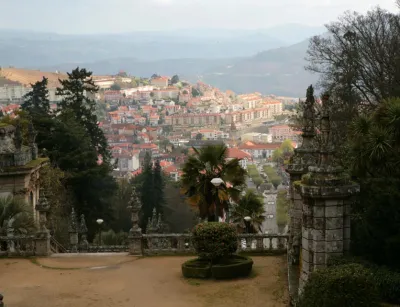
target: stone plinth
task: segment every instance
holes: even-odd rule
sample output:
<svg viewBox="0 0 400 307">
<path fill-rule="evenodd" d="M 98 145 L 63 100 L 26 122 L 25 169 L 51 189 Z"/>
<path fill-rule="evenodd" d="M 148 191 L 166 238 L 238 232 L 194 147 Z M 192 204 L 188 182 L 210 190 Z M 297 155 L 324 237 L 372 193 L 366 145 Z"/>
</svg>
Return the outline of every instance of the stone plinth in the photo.
<svg viewBox="0 0 400 307">
<path fill-rule="evenodd" d="M 37 232 L 35 236 L 35 255 L 38 256 L 48 256 L 51 254 L 50 241 L 50 236 L 49 232 Z"/>
<path fill-rule="evenodd" d="M 303 176 L 302 180 L 294 183 L 296 190 L 301 196 L 303 200 L 303 212 L 301 261 L 300 284 L 300 291 L 308 279 L 310 273 L 319 268 L 325 267 L 329 258 L 333 256 L 340 256 L 345 254 L 349 251 L 350 239 L 350 198 L 359 192 L 359 186 L 351 181 L 345 176 L 341 174 L 340 170 L 332 167 L 310 167 L 310 173 Z"/>
<path fill-rule="evenodd" d="M 143 255 L 143 238 L 142 233 L 140 229 L 136 230 L 132 230 L 132 228 L 129 234 L 129 252 L 131 255 L 135 255 L 139 256 Z"/>
</svg>

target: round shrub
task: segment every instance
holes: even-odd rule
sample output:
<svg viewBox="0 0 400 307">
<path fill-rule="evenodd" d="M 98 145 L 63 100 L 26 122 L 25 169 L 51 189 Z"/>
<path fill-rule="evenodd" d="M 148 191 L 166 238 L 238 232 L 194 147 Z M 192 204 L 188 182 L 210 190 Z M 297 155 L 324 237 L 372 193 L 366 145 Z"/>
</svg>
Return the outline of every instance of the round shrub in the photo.
<svg viewBox="0 0 400 307">
<path fill-rule="evenodd" d="M 304 288 L 299 300 L 297 307 L 377 307 L 381 305 L 378 303 L 379 299 L 376 287 L 371 279 L 371 272 L 358 264 L 346 264 L 317 270 L 310 275 L 309 279 Z"/>
<path fill-rule="evenodd" d="M 200 258 L 209 260 L 215 263 L 235 253 L 237 249 L 237 232 L 233 225 L 217 222 L 209 222 L 207 223 L 202 223 L 195 226 L 192 232 L 193 234 L 193 244 L 196 251 Z"/>
</svg>

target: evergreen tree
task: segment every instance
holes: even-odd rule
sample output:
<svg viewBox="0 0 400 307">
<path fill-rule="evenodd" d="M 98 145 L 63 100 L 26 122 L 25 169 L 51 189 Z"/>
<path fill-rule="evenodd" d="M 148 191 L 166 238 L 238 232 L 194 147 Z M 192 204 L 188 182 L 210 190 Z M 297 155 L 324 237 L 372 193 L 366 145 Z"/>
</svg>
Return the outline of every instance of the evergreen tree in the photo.
<svg viewBox="0 0 400 307">
<path fill-rule="evenodd" d="M 178 75 L 174 75 L 171 79 L 171 84 L 173 85 L 179 82 L 180 80 L 179 81 L 179 76 Z"/>
<path fill-rule="evenodd" d="M 36 142 L 38 146 L 39 150 L 53 146 L 48 140 L 49 131 L 53 128 L 54 124 L 54 120 L 52 115 L 50 113 L 50 109 L 49 92 L 47 87 L 48 83 L 48 78 L 43 77 L 42 81 L 39 81 L 34 84 L 31 84 L 32 90 L 23 97 L 24 101 L 21 106 L 22 110 L 26 112 L 32 121 L 34 127 L 37 132 Z"/>
<path fill-rule="evenodd" d="M 98 126 L 97 116 L 95 115 L 96 103 L 90 97 L 98 92 L 98 88 L 94 83 L 91 77 L 93 72 L 78 68 L 67 74 L 69 79 L 61 80 L 60 79 L 61 87 L 57 89 L 57 95 L 63 96 L 63 98 L 59 105 L 61 113 L 72 110 L 76 119 L 85 129 L 91 140 L 91 144 L 102 157 L 104 164 L 109 164 L 111 159 L 111 155 L 109 151 L 107 142 L 103 132 Z"/>
<path fill-rule="evenodd" d="M 155 208 L 158 214 L 162 214 L 162 208 L 165 202 L 164 194 L 164 190 L 165 184 L 161 166 L 159 161 L 158 158 L 155 162 L 153 172 L 153 208 Z"/>
</svg>

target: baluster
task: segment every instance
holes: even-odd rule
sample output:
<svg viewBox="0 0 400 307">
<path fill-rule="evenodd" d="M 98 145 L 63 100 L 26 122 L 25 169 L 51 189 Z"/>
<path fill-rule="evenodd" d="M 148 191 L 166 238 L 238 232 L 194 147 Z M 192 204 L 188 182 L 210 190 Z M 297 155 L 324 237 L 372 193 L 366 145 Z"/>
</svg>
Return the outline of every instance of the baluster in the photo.
<svg viewBox="0 0 400 307">
<path fill-rule="evenodd" d="M 256 241 L 256 250 L 259 251 L 263 251 L 264 248 L 263 243 L 263 238 L 257 238 Z"/>
<path fill-rule="evenodd" d="M 181 236 L 180 235 L 177 239 L 177 248 L 178 252 L 183 252 L 185 249 L 185 237 Z"/>
<path fill-rule="evenodd" d="M 273 250 L 273 240 L 272 242 L 273 238 L 271 236 L 269 239 L 269 245 L 268 250 L 271 251 Z"/>
</svg>

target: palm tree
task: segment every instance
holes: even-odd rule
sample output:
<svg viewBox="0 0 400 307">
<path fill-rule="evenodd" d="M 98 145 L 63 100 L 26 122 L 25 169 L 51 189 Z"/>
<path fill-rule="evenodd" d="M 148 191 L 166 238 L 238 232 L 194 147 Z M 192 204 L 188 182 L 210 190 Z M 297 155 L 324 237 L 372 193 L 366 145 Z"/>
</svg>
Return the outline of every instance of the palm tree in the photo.
<svg viewBox="0 0 400 307">
<path fill-rule="evenodd" d="M 243 229 L 247 228 L 246 227 L 244 219 L 247 216 L 251 217 L 250 227 L 252 232 L 262 231 L 261 227 L 263 222 L 265 219 L 265 212 L 263 203 L 263 199 L 253 190 L 249 189 L 243 197 L 236 204 L 232 206 L 231 213 L 230 217 L 232 222 L 236 224 Z"/>
<path fill-rule="evenodd" d="M 14 229 L 14 234 L 26 234 L 31 232 L 35 230 L 35 225 L 33 216 L 32 207 L 27 204 L 23 198 L 19 197 L 8 196 L 6 197 L 0 197 L 0 235 L 7 235 L 7 229 L 12 228 Z"/>
<path fill-rule="evenodd" d="M 182 189 L 183 193 L 188 196 L 189 203 L 198 207 L 200 217 L 203 219 L 207 218 L 210 222 L 217 220 L 216 216 L 222 217 L 224 212 L 228 210 L 230 200 L 239 201 L 241 190 L 245 187 L 246 171 L 241 167 L 238 159 L 227 160 L 227 154 L 228 148 L 224 145 L 217 145 L 215 146 L 209 146 L 198 150 L 193 148 L 194 154 L 190 155 L 183 168 L 183 174 L 181 179 Z M 210 181 L 215 178 L 220 178 L 224 181 L 219 187 L 215 187 Z"/>
</svg>

